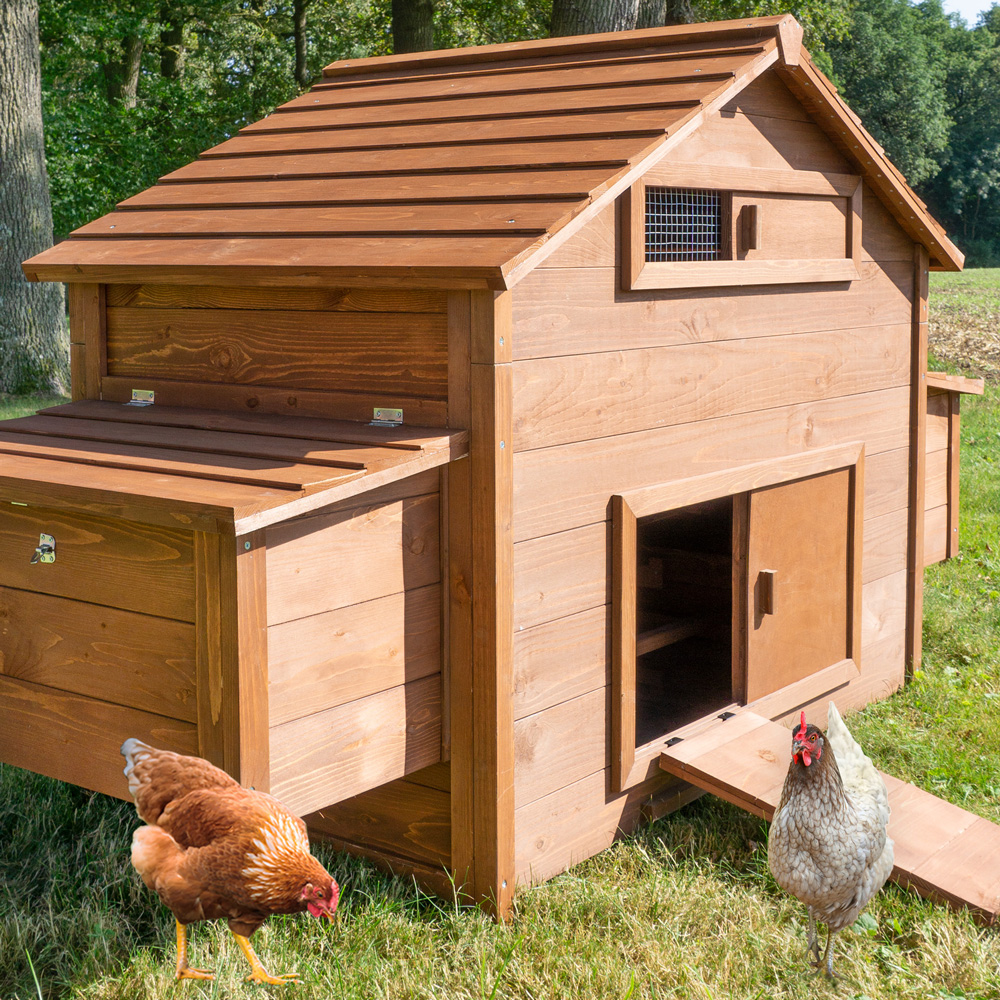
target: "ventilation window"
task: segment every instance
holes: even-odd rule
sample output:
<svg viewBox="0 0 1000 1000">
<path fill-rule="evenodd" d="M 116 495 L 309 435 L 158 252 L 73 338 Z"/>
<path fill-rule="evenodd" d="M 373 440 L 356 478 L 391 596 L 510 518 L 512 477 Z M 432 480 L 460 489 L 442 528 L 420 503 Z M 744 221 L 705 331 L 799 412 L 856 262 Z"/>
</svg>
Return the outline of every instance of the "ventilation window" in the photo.
<svg viewBox="0 0 1000 1000">
<path fill-rule="evenodd" d="M 723 227 L 722 194 L 717 191 L 681 188 L 645 187 L 645 261 L 650 262 L 710 261 L 723 259 Z"/>
</svg>

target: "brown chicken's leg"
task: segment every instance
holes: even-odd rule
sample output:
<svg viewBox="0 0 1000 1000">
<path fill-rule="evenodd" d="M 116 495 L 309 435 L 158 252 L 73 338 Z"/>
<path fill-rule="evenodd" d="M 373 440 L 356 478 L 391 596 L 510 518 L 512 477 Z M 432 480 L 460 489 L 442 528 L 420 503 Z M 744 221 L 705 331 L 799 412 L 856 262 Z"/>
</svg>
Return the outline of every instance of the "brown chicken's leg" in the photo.
<svg viewBox="0 0 1000 1000">
<path fill-rule="evenodd" d="M 188 978 L 207 980 L 214 980 L 214 975 L 212 971 L 193 968 L 189 966 L 187 956 L 187 945 L 186 926 L 175 919 L 176 925 L 177 959 L 176 979 L 180 980 Z"/>
<path fill-rule="evenodd" d="M 292 973 L 276 976 L 272 976 L 266 971 L 252 947 L 249 938 L 238 934 L 234 930 L 233 934 L 237 943 L 250 964 L 252 972 L 248 978 L 254 982 L 278 985 L 297 981 L 298 973 Z"/>
</svg>

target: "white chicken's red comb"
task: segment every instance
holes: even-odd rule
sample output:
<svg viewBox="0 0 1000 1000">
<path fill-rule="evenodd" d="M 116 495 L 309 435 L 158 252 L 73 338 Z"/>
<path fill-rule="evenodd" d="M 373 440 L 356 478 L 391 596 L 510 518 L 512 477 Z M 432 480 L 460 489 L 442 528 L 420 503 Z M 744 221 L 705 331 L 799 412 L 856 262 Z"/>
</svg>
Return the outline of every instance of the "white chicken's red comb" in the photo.
<svg viewBox="0 0 1000 1000">
<path fill-rule="evenodd" d="M 800 729 L 795 734 L 795 739 L 804 739 L 806 734 L 806 729 L 807 727 L 804 710 L 800 715 Z"/>
</svg>

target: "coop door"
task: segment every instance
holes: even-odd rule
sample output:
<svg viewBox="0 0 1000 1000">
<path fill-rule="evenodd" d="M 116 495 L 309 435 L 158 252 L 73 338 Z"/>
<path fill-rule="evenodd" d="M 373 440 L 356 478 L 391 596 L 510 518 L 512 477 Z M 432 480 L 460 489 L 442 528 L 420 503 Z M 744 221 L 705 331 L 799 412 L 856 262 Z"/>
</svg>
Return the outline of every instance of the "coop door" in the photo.
<svg viewBox="0 0 1000 1000">
<path fill-rule="evenodd" d="M 643 781 L 665 740 L 678 738 L 707 719 L 748 704 L 771 719 L 817 698 L 857 675 L 856 655 L 860 640 L 862 450 L 844 447 L 633 492 L 613 498 L 612 663 L 612 784 L 619 790 Z"/>
<path fill-rule="evenodd" d="M 752 702 L 850 657 L 852 538 L 853 531 L 851 471 L 844 469 L 750 492 L 745 496 L 748 509 L 746 540 L 746 702 Z"/>
</svg>

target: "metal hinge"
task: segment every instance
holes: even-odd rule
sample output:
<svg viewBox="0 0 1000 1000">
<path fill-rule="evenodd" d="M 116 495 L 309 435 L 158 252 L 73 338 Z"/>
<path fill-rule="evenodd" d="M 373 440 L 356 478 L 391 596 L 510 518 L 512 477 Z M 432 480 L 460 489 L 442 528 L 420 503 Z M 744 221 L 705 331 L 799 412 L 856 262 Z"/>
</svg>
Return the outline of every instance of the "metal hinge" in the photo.
<svg viewBox="0 0 1000 1000">
<path fill-rule="evenodd" d="M 674 737 L 667 740 L 665 744 L 666 747 L 671 747 L 683 741 L 683 737 Z"/>
<path fill-rule="evenodd" d="M 44 563 L 54 563 L 56 558 L 55 549 L 55 540 L 53 536 L 45 533 L 41 533 L 39 543 L 35 549 L 29 564 Z"/>
<path fill-rule="evenodd" d="M 735 713 L 727 711 L 718 715 L 717 718 L 722 721 L 726 721 L 730 718 L 735 717 Z"/>
<path fill-rule="evenodd" d="M 393 427 L 403 424 L 403 410 L 399 408 L 375 407 L 373 411 L 373 419 L 370 423 L 371 426 Z"/>
<path fill-rule="evenodd" d="M 146 406 L 153 405 L 155 401 L 155 391 L 151 390 L 145 390 L 133 389 L 131 392 L 131 400 L 123 405 L 140 406 Z"/>
</svg>

